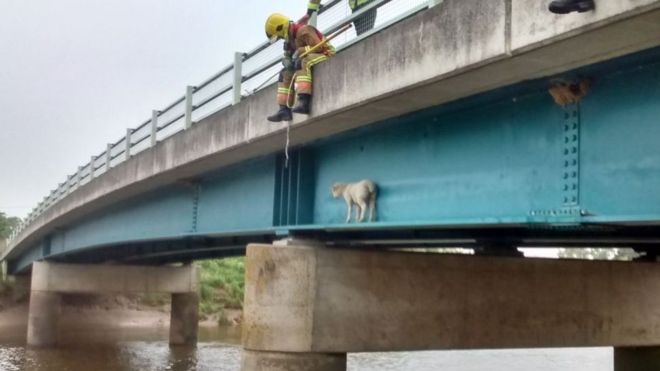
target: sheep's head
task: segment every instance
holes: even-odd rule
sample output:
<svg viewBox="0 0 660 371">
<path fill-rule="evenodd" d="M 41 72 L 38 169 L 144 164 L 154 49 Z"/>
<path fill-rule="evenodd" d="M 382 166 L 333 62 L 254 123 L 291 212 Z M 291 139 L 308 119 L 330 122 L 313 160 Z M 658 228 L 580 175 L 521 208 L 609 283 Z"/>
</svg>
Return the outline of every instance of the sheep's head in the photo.
<svg viewBox="0 0 660 371">
<path fill-rule="evenodd" d="M 334 198 L 338 198 L 342 193 L 345 187 L 345 184 L 341 183 L 336 183 L 332 185 L 330 190 L 332 195 Z"/>
</svg>

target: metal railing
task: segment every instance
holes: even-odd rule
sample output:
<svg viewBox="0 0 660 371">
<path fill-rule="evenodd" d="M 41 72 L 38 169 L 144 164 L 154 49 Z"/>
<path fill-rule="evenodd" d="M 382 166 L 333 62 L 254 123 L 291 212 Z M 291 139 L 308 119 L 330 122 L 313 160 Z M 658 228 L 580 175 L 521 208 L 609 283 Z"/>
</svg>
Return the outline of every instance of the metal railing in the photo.
<svg viewBox="0 0 660 371">
<path fill-rule="evenodd" d="M 235 53 L 233 62 L 206 80 L 196 85 L 186 87 L 185 94 L 160 110 L 152 111 L 151 117 L 133 129 L 127 129 L 125 136 L 107 145 L 104 151 L 91 157 L 88 163 L 79 167 L 75 173 L 69 176 L 46 196 L 28 215 L 15 230 L 9 238 L 10 243 L 37 218 L 45 211 L 81 186 L 91 181 L 111 168 L 144 150 L 155 146 L 157 142 L 186 129 L 208 116 L 240 102 L 242 98 L 253 94 L 267 85 L 280 68 L 280 64 L 283 46 L 281 41 L 273 44 L 265 42 L 247 53 Z M 322 4 L 317 19 L 317 27 L 327 35 L 350 23 L 357 26 L 332 41 L 338 51 L 349 46 L 422 10 L 439 4 L 444 0 L 374 0 L 361 8 L 353 11 L 349 8 L 347 0 L 329 0 Z M 357 36 L 355 28 L 360 28 L 361 35 Z"/>
</svg>

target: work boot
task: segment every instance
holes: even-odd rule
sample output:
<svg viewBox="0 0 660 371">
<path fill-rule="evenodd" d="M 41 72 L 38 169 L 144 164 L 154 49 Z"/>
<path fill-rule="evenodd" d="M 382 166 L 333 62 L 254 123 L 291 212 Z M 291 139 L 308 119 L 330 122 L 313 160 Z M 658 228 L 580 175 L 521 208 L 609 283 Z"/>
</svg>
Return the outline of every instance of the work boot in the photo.
<svg viewBox="0 0 660 371">
<path fill-rule="evenodd" d="M 292 111 L 295 113 L 304 114 L 309 114 L 310 112 L 311 95 L 307 94 L 299 94 L 298 97 L 298 103 L 296 107 L 294 107 Z"/>
<path fill-rule="evenodd" d="M 289 108 L 285 105 L 280 105 L 280 110 L 279 108 L 278 112 L 273 115 L 267 117 L 267 120 L 272 122 L 291 121 L 292 119 L 292 113 L 290 108 Z"/>
<path fill-rule="evenodd" d="M 570 13 L 574 11 L 581 12 L 585 12 L 590 11 L 595 9 L 595 5 L 594 0 L 556 0 L 551 2 L 549 6 L 549 10 L 553 13 L 560 14 L 566 14 Z"/>
</svg>

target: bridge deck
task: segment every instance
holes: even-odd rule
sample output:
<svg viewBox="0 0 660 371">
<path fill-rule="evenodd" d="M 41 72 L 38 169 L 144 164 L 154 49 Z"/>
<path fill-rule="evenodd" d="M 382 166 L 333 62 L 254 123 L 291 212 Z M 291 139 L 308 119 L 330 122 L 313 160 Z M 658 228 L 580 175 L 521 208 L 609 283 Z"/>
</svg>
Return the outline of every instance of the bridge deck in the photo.
<svg viewBox="0 0 660 371">
<path fill-rule="evenodd" d="M 540 27 L 545 20 L 526 17 L 542 0 L 514 0 L 510 9 L 504 2 L 448 1 L 355 45 L 318 69 L 314 116 L 293 123 L 291 157 L 287 164 L 281 153 L 286 130 L 283 126 L 267 124 L 263 118 L 273 107 L 273 89 L 267 89 L 231 108 L 222 111 L 125 162 L 72 193 L 38 218 L 13 243 L 6 255 L 14 271 L 27 268 L 32 261 L 47 258 L 66 260 L 150 260 L 156 262 L 207 256 L 197 249 L 214 248 L 214 255 L 240 253 L 245 242 L 264 242 L 289 233 L 326 236 L 336 240 L 414 240 L 426 234 L 437 245 L 450 234 L 449 244 L 467 244 L 493 240 L 526 241 L 568 240 L 656 244 L 655 227 L 660 222 L 660 182 L 657 116 L 660 110 L 660 51 L 651 49 L 637 54 L 629 53 L 660 45 L 660 1 L 623 1 L 590 15 L 560 19 L 553 29 Z M 333 182 L 358 180 L 367 177 L 379 183 L 378 221 L 374 224 L 343 226 L 344 204 L 331 198 L 327 189 Z M 560 109 L 546 92 L 553 77 L 567 78 L 588 77 L 594 82 L 590 94 L 579 104 Z"/>
</svg>

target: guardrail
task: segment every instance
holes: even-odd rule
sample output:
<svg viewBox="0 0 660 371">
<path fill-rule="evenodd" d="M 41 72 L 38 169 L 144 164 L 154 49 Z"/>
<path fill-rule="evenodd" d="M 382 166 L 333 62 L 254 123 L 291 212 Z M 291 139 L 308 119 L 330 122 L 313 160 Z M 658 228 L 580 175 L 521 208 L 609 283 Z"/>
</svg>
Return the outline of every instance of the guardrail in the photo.
<svg viewBox="0 0 660 371">
<path fill-rule="evenodd" d="M 185 94 L 160 110 L 152 111 L 151 117 L 133 129 L 127 129 L 125 136 L 107 145 L 104 151 L 91 157 L 88 163 L 79 167 L 74 174 L 69 175 L 36 206 L 10 236 L 9 244 L 40 215 L 69 194 L 135 154 L 154 146 L 157 142 L 186 129 L 208 116 L 240 102 L 243 97 L 251 95 L 266 86 L 279 69 L 283 46 L 281 41 L 273 44 L 265 42 L 247 53 L 235 53 L 233 63 L 229 65 L 199 84 L 186 87 Z M 317 25 L 325 34 L 329 34 L 352 22 L 369 17 L 375 17 L 373 29 L 358 36 L 353 29 L 334 39 L 333 44 L 339 51 L 422 10 L 439 4 L 444 0 L 374 0 L 353 13 L 350 9 L 347 0 L 330 0 L 322 4 L 318 16 Z"/>
</svg>

